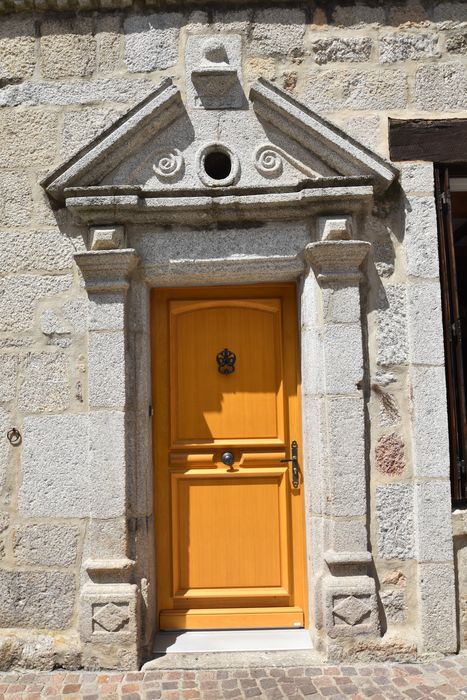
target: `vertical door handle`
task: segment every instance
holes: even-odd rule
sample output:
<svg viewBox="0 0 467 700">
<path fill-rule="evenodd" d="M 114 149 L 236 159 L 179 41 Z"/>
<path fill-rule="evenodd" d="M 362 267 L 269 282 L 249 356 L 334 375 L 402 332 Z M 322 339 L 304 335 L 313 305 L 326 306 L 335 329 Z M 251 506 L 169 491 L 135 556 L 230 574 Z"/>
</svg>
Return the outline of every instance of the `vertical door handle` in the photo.
<svg viewBox="0 0 467 700">
<path fill-rule="evenodd" d="M 292 462 L 292 485 L 295 489 L 299 487 L 299 475 L 298 452 L 298 443 L 294 440 L 291 444 L 291 459 L 284 459 L 280 461 L 283 463 Z"/>
</svg>

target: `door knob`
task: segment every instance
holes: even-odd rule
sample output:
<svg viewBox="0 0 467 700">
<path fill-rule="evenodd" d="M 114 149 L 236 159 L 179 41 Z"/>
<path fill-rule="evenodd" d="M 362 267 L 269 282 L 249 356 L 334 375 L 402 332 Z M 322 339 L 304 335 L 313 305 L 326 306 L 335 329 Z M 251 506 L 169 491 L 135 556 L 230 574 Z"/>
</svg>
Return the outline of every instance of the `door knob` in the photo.
<svg viewBox="0 0 467 700">
<path fill-rule="evenodd" d="M 226 451 L 221 456 L 221 460 L 223 464 L 231 468 L 234 462 L 234 456 L 232 452 Z"/>
</svg>

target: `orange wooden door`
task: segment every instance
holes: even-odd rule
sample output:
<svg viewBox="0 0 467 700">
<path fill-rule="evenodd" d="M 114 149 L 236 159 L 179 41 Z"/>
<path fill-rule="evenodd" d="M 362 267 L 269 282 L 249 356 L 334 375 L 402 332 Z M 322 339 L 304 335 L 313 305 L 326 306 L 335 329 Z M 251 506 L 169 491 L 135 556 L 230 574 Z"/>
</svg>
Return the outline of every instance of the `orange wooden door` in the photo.
<svg viewBox="0 0 467 700">
<path fill-rule="evenodd" d="M 300 440 L 295 289 L 294 285 L 164 290 L 153 290 L 152 309 L 154 400 L 155 499 L 159 625 L 161 629 L 194 629 L 266 627 L 299 627 L 305 624 L 306 596 L 302 475 L 298 488 L 293 488 L 290 464 L 280 461 L 290 457 L 290 441 Z M 234 455 L 234 465 L 223 464 L 222 454 L 227 451 Z"/>
</svg>

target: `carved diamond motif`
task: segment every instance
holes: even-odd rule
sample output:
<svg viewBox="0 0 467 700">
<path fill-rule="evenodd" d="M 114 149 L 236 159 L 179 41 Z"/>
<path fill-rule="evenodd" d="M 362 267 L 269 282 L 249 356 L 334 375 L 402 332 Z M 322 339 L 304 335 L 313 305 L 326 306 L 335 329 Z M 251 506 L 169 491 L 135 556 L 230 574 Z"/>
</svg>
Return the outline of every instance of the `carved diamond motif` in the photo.
<svg viewBox="0 0 467 700">
<path fill-rule="evenodd" d="M 359 598 L 353 596 L 349 596 L 338 602 L 333 609 L 333 613 L 347 624 L 353 626 L 361 622 L 365 617 L 369 616 L 371 609 L 368 605 Z"/>
<path fill-rule="evenodd" d="M 125 627 L 129 621 L 128 606 L 120 607 L 113 603 L 108 603 L 99 609 L 93 616 L 93 621 L 107 632 L 115 632 L 119 631 Z"/>
</svg>

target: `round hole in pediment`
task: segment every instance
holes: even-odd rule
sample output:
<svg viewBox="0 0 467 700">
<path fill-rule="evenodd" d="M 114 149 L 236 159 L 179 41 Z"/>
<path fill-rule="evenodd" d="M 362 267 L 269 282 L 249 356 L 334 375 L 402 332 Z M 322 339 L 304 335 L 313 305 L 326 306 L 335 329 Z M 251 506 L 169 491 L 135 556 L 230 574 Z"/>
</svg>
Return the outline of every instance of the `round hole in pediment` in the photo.
<svg viewBox="0 0 467 700">
<path fill-rule="evenodd" d="M 229 177 L 232 169 L 232 163 L 229 153 L 219 150 L 215 150 L 206 154 L 204 161 L 204 170 L 209 177 L 215 180 L 223 180 Z"/>
</svg>

